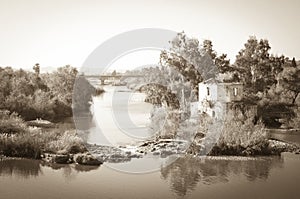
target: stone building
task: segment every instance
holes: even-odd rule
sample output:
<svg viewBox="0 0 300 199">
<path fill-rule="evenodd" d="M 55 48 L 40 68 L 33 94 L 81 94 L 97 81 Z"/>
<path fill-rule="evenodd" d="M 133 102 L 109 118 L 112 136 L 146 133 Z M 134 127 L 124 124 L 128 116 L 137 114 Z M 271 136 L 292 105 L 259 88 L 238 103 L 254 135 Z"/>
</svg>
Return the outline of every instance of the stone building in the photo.
<svg viewBox="0 0 300 199">
<path fill-rule="evenodd" d="M 243 84 L 238 82 L 225 83 L 212 78 L 200 83 L 199 82 L 199 86 L 198 109 L 199 113 L 206 113 L 212 117 L 217 118 L 222 116 L 227 113 L 227 112 L 232 105 L 241 102 L 243 98 Z"/>
</svg>

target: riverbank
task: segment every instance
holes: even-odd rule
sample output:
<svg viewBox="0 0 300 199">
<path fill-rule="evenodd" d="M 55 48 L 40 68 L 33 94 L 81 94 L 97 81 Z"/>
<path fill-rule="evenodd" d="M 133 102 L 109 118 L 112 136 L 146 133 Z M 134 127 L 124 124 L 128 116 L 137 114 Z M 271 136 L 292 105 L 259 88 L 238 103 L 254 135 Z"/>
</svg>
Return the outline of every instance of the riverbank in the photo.
<svg viewBox="0 0 300 199">
<path fill-rule="evenodd" d="M 283 152 L 289 152 L 300 153 L 300 149 L 297 145 L 272 139 L 262 139 L 252 144 L 242 145 L 242 143 L 233 145 L 227 140 L 215 145 L 210 152 L 205 153 L 201 153 L 201 142 L 195 142 L 189 143 L 185 140 L 165 139 L 157 139 L 146 141 L 138 146 L 113 147 L 109 146 L 103 146 L 87 144 L 77 133 L 75 129 L 65 128 L 59 128 L 57 124 L 41 120 L 34 121 L 34 124 L 41 124 L 41 127 L 29 126 L 29 124 L 33 125 L 33 122 L 29 123 L 24 122 L 21 118 L 16 115 L 6 112 L 2 112 L 1 118 L 0 149 L 1 160 L 7 157 L 16 157 L 36 159 L 41 159 L 46 163 L 50 163 L 69 164 L 74 163 L 84 165 L 94 165 L 98 166 L 106 162 L 111 162 L 116 163 L 123 162 L 127 162 L 134 158 L 142 158 L 148 155 L 164 158 L 173 155 L 183 155 L 190 154 L 194 156 L 210 155 L 211 156 L 221 156 L 225 155 L 236 156 L 266 156 L 275 155 L 279 156 Z M 56 128 L 48 128 L 53 126 Z"/>
<path fill-rule="evenodd" d="M 86 148 L 82 152 L 70 153 L 70 151 L 64 150 L 58 151 L 55 153 L 42 153 L 39 158 L 34 159 L 41 159 L 46 164 L 74 164 L 95 166 L 99 166 L 105 162 L 112 163 L 117 163 L 128 162 L 135 158 L 142 158 L 146 156 L 164 158 L 168 157 L 172 155 L 180 156 L 193 155 L 193 157 L 201 156 L 206 154 L 192 154 L 189 147 L 187 142 L 183 140 L 161 139 L 154 141 L 148 141 L 138 146 L 119 147 L 119 148 L 109 146 L 89 145 L 90 144 L 84 145 Z M 215 147 L 206 155 L 210 156 L 220 156 L 218 157 L 227 156 L 243 157 L 268 156 L 280 156 L 284 152 L 290 152 L 295 154 L 299 154 L 300 150 L 299 146 L 276 140 L 269 140 L 268 145 L 261 145 L 264 147 L 254 146 L 251 148 L 243 149 L 242 147 L 238 148 L 230 148 L 226 147 L 222 149 Z M 8 157 L 1 155 L 0 160 L 13 159 L 16 157 Z"/>
</svg>

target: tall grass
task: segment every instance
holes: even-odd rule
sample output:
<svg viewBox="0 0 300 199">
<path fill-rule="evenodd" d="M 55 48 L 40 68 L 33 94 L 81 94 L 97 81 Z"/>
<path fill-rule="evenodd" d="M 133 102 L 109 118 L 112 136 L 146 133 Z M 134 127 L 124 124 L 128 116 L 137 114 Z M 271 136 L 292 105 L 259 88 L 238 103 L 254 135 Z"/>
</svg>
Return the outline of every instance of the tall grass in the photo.
<svg viewBox="0 0 300 199">
<path fill-rule="evenodd" d="M 27 127 L 24 121 L 20 117 L 15 114 L 11 114 L 7 111 L 1 111 L 0 114 L 1 121 L 0 132 L 0 154 L 11 157 L 22 157 L 38 159 L 40 158 L 43 152 L 48 152 L 55 153 L 59 151 L 63 150 L 67 153 L 75 153 L 82 152 L 86 150 L 82 139 L 78 137 L 75 130 L 67 131 L 56 129 L 46 131 L 39 128 L 35 128 Z"/>
<path fill-rule="evenodd" d="M 55 153 L 62 150 L 66 153 L 75 153 L 82 152 L 86 151 L 83 140 L 77 134 L 75 130 L 71 130 L 73 131 L 66 131 L 62 133 L 61 133 L 57 136 L 55 138 L 47 139 L 49 141 L 44 141 L 45 145 L 45 151 L 53 152 Z"/>
<path fill-rule="evenodd" d="M 0 134 L 15 134 L 24 133 L 26 129 L 26 125 L 22 119 L 15 113 L 10 114 L 10 112 L 6 110 L 0 110 Z"/>
<path fill-rule="evenodd" d="M 41 149 L 41 145 L 38 138 L 33 137 L 27 133 L 23 133 L 18 135 L 13 135 L 1 134 L 0 137 L 0 151 L 3 155 L 11 157 L 22 157 L 38 159 L 40 158 L 42 152 Z"/>
<path fill-rule="evenodd" d="M 225 116 L 222 121 L 218 121 L 205 115 L 202 116 L 200 120 L 200 126 L 198 130 L 198 134 L 203 136 L 205 138 L 197 140 L 197 133 L 196 135 L 189 151 L 192 153 L 199 154 L 220 155 L 268 155 L 268 146 L 269 144 L 267 134 L 264 126 L 262 122 L 256 120 L 256 115 L 250 110 L 243 112 L 238 109 L 236 110 L 230 110 Z M 208 133 L 208 129 L 212 127 L 214 128 L 213 133 Z M 203 139 L 205 140 L 205 145 L 203 145 Z"/>
<path fill-rule="evenodd" d="M 296 129 L 300 129 L 300 107 L 298 107 L 298 108 L 294 110 L 295 115 L 288 123 L 289 127 Z"/>
<path fill-rule="evenodd" d="M 255 116 L 252 112 L 247 112 L 243 115 L 239 110 L 238 112 L 230 111 L 227 115 L 226 120 L 225 118 L 223 129 L 218 141 L 217 145 L 226 145 L 231 147 L 235 147 L 239 146 L 245 148 L 250 147 L 259 143 L 261 143 L 267 140 L 267 134 L 264 126 L 260 120 L 255 125 Z"/>
</svg>

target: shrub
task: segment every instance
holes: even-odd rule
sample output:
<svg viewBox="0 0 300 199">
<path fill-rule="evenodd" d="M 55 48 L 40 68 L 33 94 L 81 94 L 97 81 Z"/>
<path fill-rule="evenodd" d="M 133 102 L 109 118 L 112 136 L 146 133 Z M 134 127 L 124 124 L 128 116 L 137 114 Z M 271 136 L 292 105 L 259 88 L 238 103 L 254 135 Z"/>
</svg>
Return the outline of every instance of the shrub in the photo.
<svg viewBox="0 0 300 199">
<path fill-rule="evenodd" d="M 300 129 L 300 108 L 299 106 L 296 110 L 295 108 L 294 114 L 295 112 L 295 116 L 290 120 L 288 125 L 292 128 L 299 129 Z"/>
<path fill-rule="evenodd" d="M 200 119 L 202 128 L 199 128 L 198 132 L 195 137 L 194 141 L 191 146 L 188 152 L 198 154 L 221 155 L 263 155 L 268 153 L 268 139 L 266 131 L 264 126 L 261 121 L 255 122 L 255 114 L 251 111 L 247 111 L 243 113 L 239 109 L 230 111 L 226 115 L 223 121 L 218 121 L 214 120 L 206 115 L 202 116 L 201 121 Z M 201 134 L 204 135 L 204 139 L 197 140 L 197 134 Z M 203 145 L 203 140 L 205 140 L 206 145 Z M 208 133 L 208 129 L 210 129 L 213 131 Z"/>
<path fill-rule="evenodd" d="M 263 142 L 267 139 L 267 135 L 264 126 L 260 120 L 257 124 L 254 124 L 255 117 L 256 116 L 249 112 L 246 112 L 244 116 L 241 112 L 234 113 L 233 111 L 230 111 L 227 115 L 224 124 L 221 135 L 220 136 L 217 145 L 221 145 L 223 146 L 225 145 L 235 147 L 240 146 L 244 148 L 250 147 L 259 143 Z"/>
<path fill-rule="evenodd" d="M 15 135 L 4 135 L 4 134 L 0 136 L 0 150 L 3 154 L 3 155 L 11 157 L 23 157 L 30 158 L 39 159 L 41 154 L 41 147 L 38 139 L 34 138 L 30 134 L 26 133 L 21 133 L 23 134 Z"/>
<path fill-rule="evenodd" d="M 0 134 L 17 134 L 24 133 L 27 129 L 27 127 L 23 120 L 15 113 L 10 114 L 10 112 L 6 110 L 0 110 Z"/>
<path fill-rule="evenodd" d="M 86 148 L 84 146 L 83 140 L 77 135 L 75 130 L 71 131 L 66 131 L 60 135 L 58 134 L 51 139 L 49 140 L 49 138 L 44 141 L 48 140 L 50 141 L 46 142 L 45 143 L 45 150 L 50 152 L 54 152 L 55 153 L 59 151 L 64 150 L 69 153 L 74 153 L 85 152 L 86 150 Z"/>
</svg>

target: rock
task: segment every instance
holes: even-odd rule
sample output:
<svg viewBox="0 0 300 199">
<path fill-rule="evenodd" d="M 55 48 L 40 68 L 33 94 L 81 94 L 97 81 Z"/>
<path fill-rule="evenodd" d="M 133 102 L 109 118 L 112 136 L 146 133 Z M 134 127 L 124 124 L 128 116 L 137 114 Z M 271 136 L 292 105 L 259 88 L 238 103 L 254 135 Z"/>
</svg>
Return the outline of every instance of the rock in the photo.
<svg viewBox="0 0 300 199">
<path fill-rule="evenodd" d="M 97 166 L 101 165 L 103 162 L 101 161 L 89 154 L 85 153 L 86 154 L 78 154 L 74 155 L 74 158 L 73 158 L 75 162 L 82 165 L 86 165 Z"/>
<path fill-rule="evenodd" d="M 35 119 L 37 120 L 28 121 L 27 124 L 28 126 L 32 126 L 44 128 L 54 128 L 55 126 L 55 124 L 50 122 L 50 121 L 39 119 Z"/>
<path fill-rule="evenodd" d="M 56 154 L 61 155 L 68 155 L 68 151 L 66 150 L 60 150 L 56 152 Z"/>
<path fill-rule="evenodd" d="M 162 150 L 161 153 L 161 157 L 164 158 L 165 158 L 169 156 L 174 154 L 174 152 L 172 151 L 166 150 Z"/>
<path fill-rule="evenodd" d="M 144 156 L 141 154 L 132 154 L 128 157 L 131 158 L 142 158 Z"/>
<path fill-rule="evenodd" d="M 74 143 L 76 144 L 67 147 L 66 150 L 70 153 L 74 154 L 79 153 L 83 153 L 87 151 L 86 147 L 83 145 L 78 144 Z"/>
<path fill-rule="evenodd" d="M 52 158 L 52 162 L 60 164 L 67 164 L 69 163 L 69 159 L 70 159 L 69 155 L 62 155 L 56 154 L 58 155 L 54 155 Z"/>
</svg>

